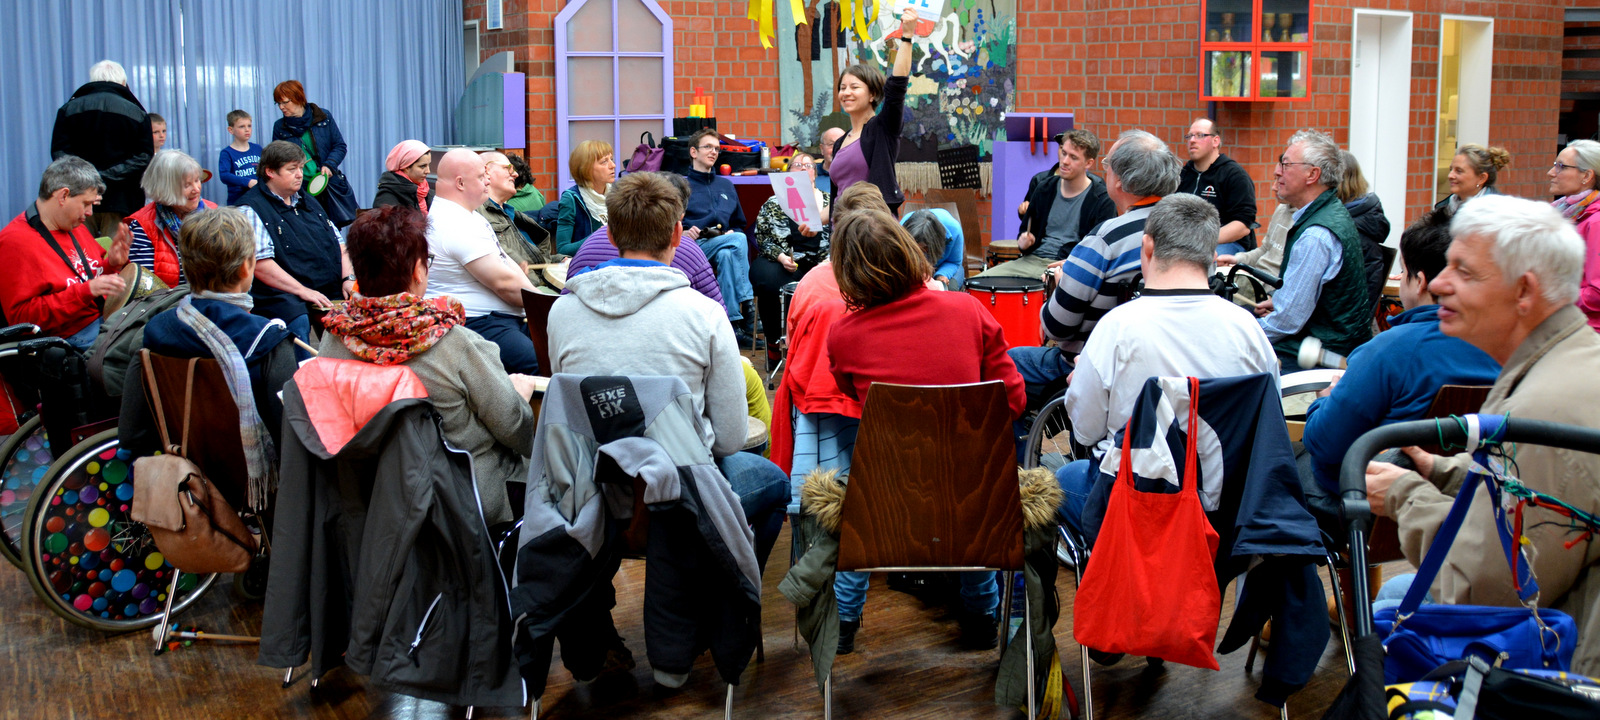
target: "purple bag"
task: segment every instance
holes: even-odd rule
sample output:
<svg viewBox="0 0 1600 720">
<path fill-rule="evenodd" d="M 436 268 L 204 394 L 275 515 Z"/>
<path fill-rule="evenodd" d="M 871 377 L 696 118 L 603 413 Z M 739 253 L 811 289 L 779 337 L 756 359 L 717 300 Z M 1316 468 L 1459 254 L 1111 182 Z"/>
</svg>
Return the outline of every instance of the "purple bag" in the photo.
<svg viewBox="0 0 1600 720">
<path fill-rule="evenodd" d="M 657 147 L 654 136 L 648 132 L 643 132 L 641 136 L 641 142 L 636 148 L 632 156 L 625 166 L 626 172 L 656 171 L 661 170 L 665 152 L 663 148 Z"/>
</svg>

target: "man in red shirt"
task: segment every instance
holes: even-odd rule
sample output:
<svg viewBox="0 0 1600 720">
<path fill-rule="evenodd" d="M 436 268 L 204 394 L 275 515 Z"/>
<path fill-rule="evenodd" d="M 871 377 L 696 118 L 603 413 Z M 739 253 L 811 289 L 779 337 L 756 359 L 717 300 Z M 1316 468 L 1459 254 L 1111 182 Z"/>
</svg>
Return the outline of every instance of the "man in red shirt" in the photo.
<svg viewBox="0 0 1600 720">
<path fill-rule="evenodd" d="M 0 307 L 7 323 L 34 323 L 47 335 L 62 337 L 79 350 L 88 351 L 94 344 L 100 328 L 103 299 L 123 292 L 125 281 L 117 274 L 127 263 L 129 236 L 124 224 L 107 253 L 83 224 L 93 213 L 105 188 L 97 170 L 88 161 L 69 155 L 52 162 L 44 172 L 37 200 L 0 230 L 0 266 L 6 269 L 7 279 L 0 283 Z"/>
</svg>

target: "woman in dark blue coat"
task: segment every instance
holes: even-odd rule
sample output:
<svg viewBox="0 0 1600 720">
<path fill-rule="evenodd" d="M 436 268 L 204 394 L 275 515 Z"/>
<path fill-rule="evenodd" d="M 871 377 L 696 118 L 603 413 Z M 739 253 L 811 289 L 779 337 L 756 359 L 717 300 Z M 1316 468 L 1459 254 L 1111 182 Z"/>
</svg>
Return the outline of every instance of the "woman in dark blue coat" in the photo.
<svg viewBox="0 0 1600 720">
<path fill-rule="evenodd" d="M 335 225 L 342 228 L 354 221 L 358 204 L 348 180 L 339 168 L 347 154 L 347 146 L 334 119 L 325 109 L 307 102 L 303 86 L 298 80 L 289 80 L 276 85 L 273 99 L 284 116 L 273 124 L 272 139 L 291 142 L 304 148 L 308 160 L 303 168 L 308 189 L 315 175 L 329 176 L 326 190 L 318 194 L 318 199 Z"/>
</svg>

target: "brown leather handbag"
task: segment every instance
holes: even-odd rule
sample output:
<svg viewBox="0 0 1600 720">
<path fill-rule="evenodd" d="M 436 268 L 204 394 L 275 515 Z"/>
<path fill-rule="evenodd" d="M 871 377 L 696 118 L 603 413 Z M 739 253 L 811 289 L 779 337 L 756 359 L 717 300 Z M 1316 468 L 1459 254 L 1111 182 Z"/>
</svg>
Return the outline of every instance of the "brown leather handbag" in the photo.
<svg viewBox="0 0 1600 720">
<path fill-rule="evenodd" d="M 185 573 L 202 574 L 246 571 L 257 550 L 256 539 L 218 490 L 185 455 L 192 411 L 194 378 L 198 359 L 191 359 L 188 364 L 184 401 L 183 427 L 180 445 L 171 443 L 158 384 L 152 370 L 149 350 L 140 350 L 145 374 L 165 454 L 139 458 L 134 463 L 134 494 L 130 517 L 146 526 L 157 547 L 172 566 Z"/>
</svg>

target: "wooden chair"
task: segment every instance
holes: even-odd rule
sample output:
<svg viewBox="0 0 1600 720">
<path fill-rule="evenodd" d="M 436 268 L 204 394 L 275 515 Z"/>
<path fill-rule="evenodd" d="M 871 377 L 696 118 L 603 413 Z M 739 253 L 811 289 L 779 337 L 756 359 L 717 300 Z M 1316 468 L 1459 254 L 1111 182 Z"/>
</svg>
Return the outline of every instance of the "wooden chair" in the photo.
<svg viewBox="0 0 1600 720">
<path fill-rule="evenodd" d="M 522 295 L 528 327 L 528 331 L 535 348 L 540 372 L 547 377 L 553 375 L 551 360 L 549 354 L 548 319 L 551 307 L 560 296 L 523 289 Z"/>
<path fill-rule="evenodd" d="M 150 405 L 153 422 L 165 421 L 167 435 L 182 448 L 184 457 L 196 465 L 235 510 L 265 513 L 268 508 L 249 508 L 247 503 L 248 471 L 241 438 L 239 413 L 219 364 L 213 359 L 189 359 L 164 356 L 144 351 L 144 357 L 154 381 L 154 387 L 147 381 L 144 388 L 146 402 Z M 155 633 L 157 655 L 165 648 L 169 632 L 171 610 L 181 572 L 174 568 L 171 575 L 165 608 Z M 160 396 L 160 413 L 156 412 L 155 395 Z M 216 639 L 241 639 L 234 636 L 212 636 Z"/>
<path fill-rule="evenodd" d="M 981 219 L 978 211 L 977 198 L 977 191 L 972 189 L 930 189 L 924 193 L 924 200 L 929 203 L 954 203 L 960 212 L 952 211 L 952 215 L 958 219 L 962 228 L 965 243 L 964 256 L 964 266 L 969 277 L 985 269 L 987 243 L 983 241 Z"/>
<path fill-rule="evenodd" d="M 1002 382 L 949 386 L 911 386 L 874 383 L 865 404 L 842 512 L 837 570 L 844 571 L 882 572 L 927 571 L 1001 571 L 1008 574 L 1002 590 L 1012 587 L 1012 573 L 1023 568 L 1023 524 L 1010 412 Z M 1034 677 L 1031 619 L 1024 610 L 1029 677 Z M 824 684 L 825 717 L 831 718 L 831 674 Z M 1032 682 L 1028 695 L 1029 717 L 1037 715 Z M 1002 615 L 1010 603 L 1002 600 Z"/>
</svg>

